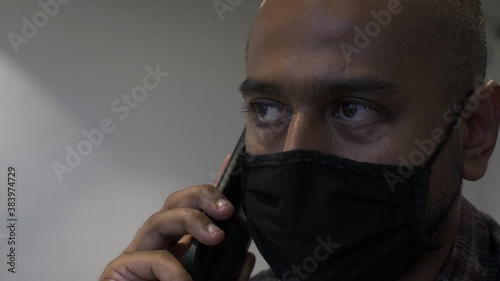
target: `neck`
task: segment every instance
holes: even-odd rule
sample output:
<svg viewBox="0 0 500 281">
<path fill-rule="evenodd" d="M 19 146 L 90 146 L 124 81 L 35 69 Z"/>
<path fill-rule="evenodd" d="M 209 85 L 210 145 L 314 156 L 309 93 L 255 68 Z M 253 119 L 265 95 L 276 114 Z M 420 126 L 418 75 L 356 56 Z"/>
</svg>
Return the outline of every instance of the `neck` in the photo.
<svg viewBox="0 0 500 281">
<path fill-rule="evenodd" d="M 430 281 L 435 280 L 452 249 L 454 244 L 460 221 L 460 211 L 462 203 L 462 198 L 461 195 L 454 207 L 448 220 L 444 223 L 439 235 L 436 236 L 436 241 L 442 242 L 442 246 L 439 250 L 428 253 L 417 262 L 409 271 L 406 276 L 405 276 L 397 281 Z"/>
</svg>

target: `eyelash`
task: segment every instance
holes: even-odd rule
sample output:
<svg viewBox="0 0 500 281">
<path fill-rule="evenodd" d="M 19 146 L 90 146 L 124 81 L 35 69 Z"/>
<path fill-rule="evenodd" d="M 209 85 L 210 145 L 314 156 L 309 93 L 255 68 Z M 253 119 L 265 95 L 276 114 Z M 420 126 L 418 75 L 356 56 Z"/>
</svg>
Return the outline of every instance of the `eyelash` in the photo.
<svg viewBox="0 0 500 281">
<path fill-rule="evenodd" d="M 241 109 L 241 113 L 245 114 L 247 117 L 253 113 L 252 102 L 244 102 Z"/>
<path fill-rule="evenodd" d="M 373 104 L 367 102 L 363 102 L 357 99 L 355 100 L 347 99 L 341 103 L 337 104 L 334 109 L 334 112 L 338 112 L 339 108 L 344 105 L 349 104 L 355 104 L 366 109 L 373 111 L 381 115 L 381 117 L 388 117 L 385 109 Z M 244 102 L 242 106 L 241 112 L 247 116 L 245 117 L 255 117 L 255 107 L 261 105 L 273 106 L 273 103 L 268 103 L 256 101 L 249 102 Z M 344 122 L 340 121 L 345 125 L 354 128 L 358 128 L 368 126 L 372 124 L 372 122 L 364 124 L 353 125 L 352 123 Z M 258 122 L 254 122 L 257 128 L 267 128 L 272 126 L 269 124 L 263 124 Z M 331 115 L 334 116 L 334 114 Z"/>
<path fill-rule="evenodd" d="M 348 99 L 343 102 L 338 104 L 334 107 L 334 112 L 339 112 L 343 106 L 350 104 L 353 104 L 360 108 L 367 109 L 376 113 L 380 115 L 380 117 L 384 117 L 385 113 L 385 111 L 379 107 L 373 104 L 361 101 L 362 100 L 355 99 L 357 100 Z M 368 122 L 361 124 L 355 124 L 341 120 L 338 121 L 343 123 L 343 124 L 352 128 L 360 128 L 372 125 L 375 122 Z M 337 114 L 333 114 L 331 115 L 335 118 Z"/>
<path fill-rule="evenodd" d="M 270 102 L 268 103 L 256 101 L 252 101 L 250 102 L 244 102 L 242 107 L 241 112 L 247 116 L 245 117 L 255 117 L 255 111 L 256 113 L 255 107 L 258 106 L 262 105 L 269 106 L 276 106 Z M 268 128 L 272 126 L 271 124 L 265 124 L 258 122 L 254 122 L 256 127 L 259 128 Z"/>
</svg>

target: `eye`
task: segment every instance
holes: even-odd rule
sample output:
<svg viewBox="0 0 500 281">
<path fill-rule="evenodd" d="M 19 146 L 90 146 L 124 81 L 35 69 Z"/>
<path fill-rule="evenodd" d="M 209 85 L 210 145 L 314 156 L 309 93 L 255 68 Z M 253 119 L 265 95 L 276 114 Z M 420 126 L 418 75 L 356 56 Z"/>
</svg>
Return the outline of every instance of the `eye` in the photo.
<svg viewBox="0 0 500 281">
<path fill-rule="evenodd" d="M 333 114 L 335 118 L 349 125 L 354 126 L 359 126 L 368 125 L 376 121 L 381 117 L 380 110 L 373 104 L 368 103 L 364 101 L 359 101 L 350 100 L 343 102 L 339 103 L 336 107 Z"/>
<path fill-rule="evenodd" d="M 243 112 L 250 116 L 253 116 L 257 125 L 265 126 L 277 123 L 282 122 L 287 119 L 289 115 L 288 111 L 286 107 L 280 103 L 273 101 L 268 100 L 266 101 L 260 100 L 262 101 L 254 101 L 244 104 Z"/>
</svg>

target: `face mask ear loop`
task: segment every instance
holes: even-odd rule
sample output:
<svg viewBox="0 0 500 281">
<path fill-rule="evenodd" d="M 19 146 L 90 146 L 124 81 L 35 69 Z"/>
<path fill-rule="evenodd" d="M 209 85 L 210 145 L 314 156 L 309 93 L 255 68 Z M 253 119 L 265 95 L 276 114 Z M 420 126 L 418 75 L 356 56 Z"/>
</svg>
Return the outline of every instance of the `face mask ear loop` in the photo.
<svg viewBox="0 0 500 281">
<path fill-rule="evenodd" d="M 474 92 L 474 90 L 471 90 L 465 97 L 460 104 L 461 108 L 459 112 L 455 113 L 455 117 L 453 121 L 447 129 L 445 133 L 446 138 L 445 141 L 441 142 L 437 147 L 433 153 L 428 160 L 425 166 L 427 168 L 431 168 L 434 163 L 443 149 L 443 148 L 451 137 L 456 126 L 461 117 L 461 115 L 463 112 L 466 104 Z"/>
<path fill-rule="evenodd" d="M 415 183 L 413 191 L 412 208 L 412 228 L 415 234 L 414 238 L 415 238 L 417 244 L 418 244 L 425 249 L 430 250 L 438 250 L 442 245 L 439 243 L 437 244 L 432 241 L 427 234 L 425 227 L 425 222 L 426 200 L 428 192 L 429 186 L 429 178 L 430 174 L 426 169 L 425 173 L 419 174 L 415 174 Z"/>
<path fill-rule="evenodd" d="M 424 247 L 430 250 L 438 250 L 442 245 L 442 243 L 434 243 L 428 236 L 424 226 L 426 200 L 414 200 L 413 213 L 414 221 L 414 229 L 416 232 L 416 237 L 419 243 Z M 460 112 L 456 113 L 455 118 L 451 125 L 447 129 L 445 133 L 446 139 L 441 143 L 437 147 L 429 159 L 425 167 L 432 171 L 431 167 L 450 138 L 459 120 L 467 101 L 474 92 L 473 90 L 469 92 L 461 103 L 462 107 Z M 426 182 L 417 183 L 414 194 L 414 198 L 427 198 L 430 177 L 430 173 L 425 177 L 419 177 Z M 444 219 L 448 217 L 457 202 L 457 198 L 454 198 L 454 202 L 445 213 L 438 221 L 435 225 L 440 225 Z M 435 231 L 437 227 L 433 227 L 433 231 Z"/>
</svg>

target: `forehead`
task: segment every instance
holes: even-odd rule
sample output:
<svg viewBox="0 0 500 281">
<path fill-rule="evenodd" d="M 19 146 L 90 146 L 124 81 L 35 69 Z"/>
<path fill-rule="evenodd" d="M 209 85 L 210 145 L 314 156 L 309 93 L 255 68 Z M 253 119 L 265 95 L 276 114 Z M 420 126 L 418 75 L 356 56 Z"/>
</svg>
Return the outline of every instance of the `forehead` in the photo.
<svg viewBox="0 0 500 281">
<path fill-rule="evenodd" d="M 294 81 L 322 79 L 333 76 L 379 76 L 387 80 L 396 81 L 409 76 L 417 76 L 422 80 L 441 78 L 443 63 L 439 35 L 434 31 L 428 6 L 422 4 L 429 1 L 365 0 L 268 0 L 263 2 L 250 33 L 248 49 L 247 75 L 261 77 Z M 428 77 L 420 76 L 425 73 Z"/>
<path fill-rule="evenodd" d="M 254 30 L 265 30 L 281 37 L 290 37 L 298 39 L 297 32 L 306 35 L 310 38 L 324 39 L 325 35 L 336 36 L 342 35 L 346 28 L 351 27 L 350 22 L 362 19 L 366 13 L 370 13 L 370 10 L 365 3 L 359 0 L 338 0 L 332 1 L 318 0 L 314 1 L 300 0 L 268 0 L 263 2 L 258 12 L 254 25 Z M 373 2 L 371 6 L 376 7 Z"/>
</svg>

